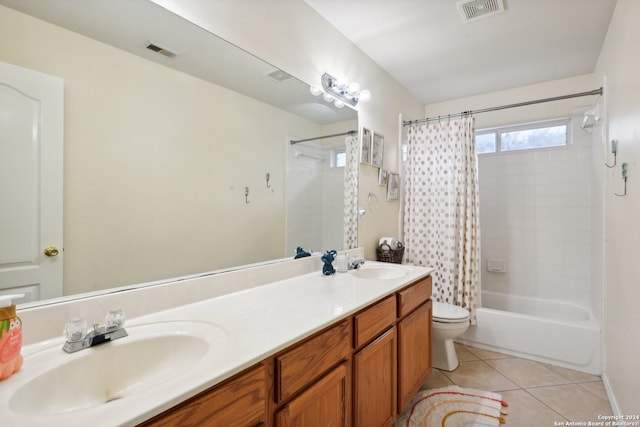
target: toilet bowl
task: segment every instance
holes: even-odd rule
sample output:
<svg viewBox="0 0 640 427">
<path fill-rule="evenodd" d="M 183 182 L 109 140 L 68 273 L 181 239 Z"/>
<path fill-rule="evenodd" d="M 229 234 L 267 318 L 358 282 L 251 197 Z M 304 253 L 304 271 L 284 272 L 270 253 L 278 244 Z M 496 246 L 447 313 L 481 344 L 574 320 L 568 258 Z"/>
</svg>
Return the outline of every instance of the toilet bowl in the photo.
<svg viewBox="0 0 640 427">
<path fill-rule="evenodd" d="M 453 340 L 465 332 L 469 325 L 469 312 L 464 308 L 450 304 L 438 302 L 433 302 L 433 314 L 432 318 L 433 334 L 433 367 L 443 370 L 452 371 L 458 367 L 458 361 Z"/>
</svg>

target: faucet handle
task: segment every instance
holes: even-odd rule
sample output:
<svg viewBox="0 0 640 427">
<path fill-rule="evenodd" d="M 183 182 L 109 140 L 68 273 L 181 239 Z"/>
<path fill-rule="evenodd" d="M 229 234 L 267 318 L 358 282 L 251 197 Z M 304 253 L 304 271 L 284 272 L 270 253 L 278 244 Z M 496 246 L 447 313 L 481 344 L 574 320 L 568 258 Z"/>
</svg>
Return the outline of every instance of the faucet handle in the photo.
<svg viewBox="0 0 640 427">
<path fill-rule="evenodd" d="M 107 314 L 105 320 L 107 329 L 111 328 L 120 329 L 124 326 L 125 320 L 125 315 L 123 309 L 116 309 L 114 310 L 110 310 Z"/>
<path fill-rule="evenodd" d="M 67 322 L 64 329 L 64 334 L 68 342 L 72 342 L 81 341 L 85 337 L 87 332 L 88 326 L 87 322 L 82 318 L 74 318 Z"/>
</svg>

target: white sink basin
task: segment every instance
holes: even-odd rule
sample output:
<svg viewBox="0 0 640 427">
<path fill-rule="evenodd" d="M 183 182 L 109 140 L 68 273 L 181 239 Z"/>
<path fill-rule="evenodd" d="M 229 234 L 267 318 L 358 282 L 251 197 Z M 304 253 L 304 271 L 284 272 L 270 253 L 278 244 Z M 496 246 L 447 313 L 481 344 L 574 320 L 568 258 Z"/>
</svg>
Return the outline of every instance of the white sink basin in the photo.
<svg viewBox="0 0 640 427">
<path fill-rule="evenodd" d="M 383 280 L 398 279 L 408 274 L 408 270 L 402 267 L 393 265 L 367 264 L 358 269 L 351 271 L 351 274 L 356 277 L 363 279 L 376 280 Z"/>
<path fill-rule="evenodd" d="M 58 361 L 56 365 L 45 370 L 18 387 L 9 402 L 10 408 L 17 413 L 32 415 L 52 415 L 96 407 L 112 401 L 126 398 L 179 379 L 213 351 L 220 352 L 227 343 L 226 333 L 219 327 L 209 323 L 176 321 L 155 323 L 126 328 L 130 336 L 71 354 L 66 354 L 59 348 L 45 350 L 32 356 L 44 361 L 48 357 Z M 31 363 L 28 357 L 24 364 Z"/>
</svg>

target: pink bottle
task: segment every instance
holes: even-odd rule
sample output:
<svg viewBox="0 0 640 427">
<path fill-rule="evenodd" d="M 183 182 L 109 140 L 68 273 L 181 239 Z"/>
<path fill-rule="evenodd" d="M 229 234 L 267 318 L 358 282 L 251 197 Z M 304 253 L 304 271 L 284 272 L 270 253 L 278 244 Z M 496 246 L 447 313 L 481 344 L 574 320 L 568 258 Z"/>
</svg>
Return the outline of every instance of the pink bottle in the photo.
<svg viewBox="0 0 640 427">
<path fill-rule="evenodd" d="M 0 380 L 6 379 L 21 368 L 24 359 L 20 353 L 22 344 L 22 323 L 20 319 L 16 314 L 16 307 L 11 301 L 15 298 L 19 298 L 25 295 L 0 295 Z"/>
</svg>

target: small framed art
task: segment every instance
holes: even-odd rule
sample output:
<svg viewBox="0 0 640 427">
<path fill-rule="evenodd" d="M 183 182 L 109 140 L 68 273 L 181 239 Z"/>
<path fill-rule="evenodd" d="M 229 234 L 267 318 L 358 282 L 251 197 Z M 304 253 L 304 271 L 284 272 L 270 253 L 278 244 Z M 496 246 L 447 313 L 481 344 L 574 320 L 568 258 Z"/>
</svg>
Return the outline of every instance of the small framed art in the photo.
<svg viewBox="0 0 640 427">
<path fill-rule="evenodd" d="M 371 151 L 372 133 L 369 129 L 362 127 L 361 140 L 360 159 L 360 163 L 368 164 L 370 163 Z"/>
<path fill-rule="evenodd" d="M 373 136 L 371 150 L 371 165 L 377 167 L 382 168 L 383 164 L 383 152 L 384 138 L 381 134 L 374 133 Z"/>
<path fill-rule="evenodd" d="M 388 177 L 387 192 L 387 201 L 397 201 L 399 198 L 400 185 L 399 174 L 395 173 L 389 173 Z"/>
<path fill-rule="evenodd" d="M 388 171 L 384 169 L 380 168 L 379 171 L 378 181 L 378 185 L 383 186 L 387 185 L 388 179 Z"/>
</svg>

